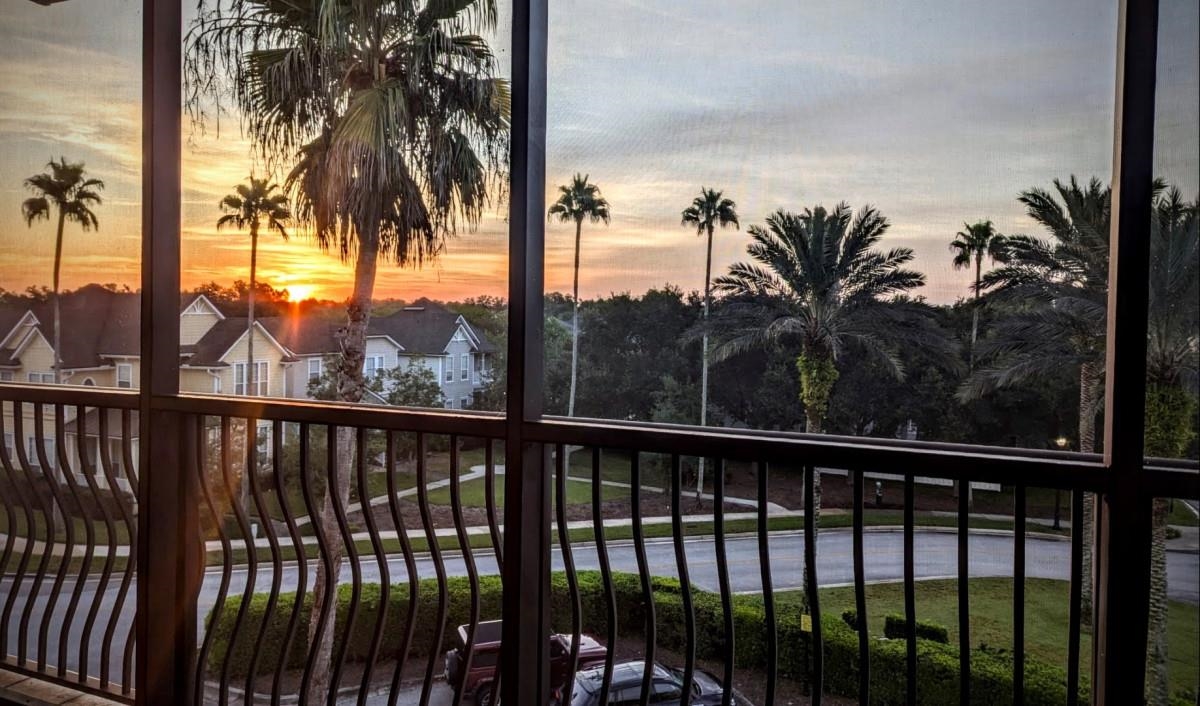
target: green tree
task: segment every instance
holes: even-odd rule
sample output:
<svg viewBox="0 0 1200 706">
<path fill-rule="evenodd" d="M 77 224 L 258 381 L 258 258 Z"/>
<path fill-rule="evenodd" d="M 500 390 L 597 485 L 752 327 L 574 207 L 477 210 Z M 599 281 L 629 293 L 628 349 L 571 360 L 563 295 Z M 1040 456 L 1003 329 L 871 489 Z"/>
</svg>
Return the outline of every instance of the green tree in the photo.
<svg viewBox="0 0 1200 706">
<path fill-rule="evenodd" d="M 707 325 L 711 301 L 711 281 L 712 247 L 714 229 L 719 226 L 723 228 L 731 225 L 736 229 L 740 227 L 736 210 L 736 203 L 728 198 L 723 198 L 723 192 L 702 187 L 700 195 L 694 198 L 692 205 L 682 211 L 681 218 L 681 225 L 695 227 L 698 235 L 705 235 L 707 239 L 704 287 L 703 318 L 705 326 L 702 333 L 702 343 L 701 354 L 702 358 L 701 373 L 699 422 L 702 427 L 707 425 L 709 353 L 709 346 Z M 699 458 L 696 494 L 699 498 L 703 491 L 703 481 L 705 466 L 705 458 Z"/>
<path fill-rule="evenodd" d="M 34 175 L 25 180 L 24 186 L 35 194 L 22 203 L 22 215 L 30 228 L 35 220 L 49 220 L 53 209 L 57 214 L 57 221 L 52 286 L 54 341 L 54 379 L 56 384 L 61 384 L 62 378 L 60 298 L 59 294 L 64 232 L 66 222 L 78 223 L 84 232 L 100 227 L 93 208 L 103 203 L 99 193 L 105 186 L 101 180 L 87 177 L 84 163 L 67 163 L 64 156 L 58 161 L 51 160 L 47 165 L 49 171 Z"/>
<path fill-rule="evenodd" d="M 495 191 L 502 188 L 507 160 L 510 96 L 507 82 L 499 78 L 496 58 L 481 33 L 493 30 L 497 20 L 496 0 L 414 3 L 385 0 L 311 0 L 299 3 L 201 0 L 197 18 L 186 36 L 185 97 L 191 115 L 202 121 L 206 107 L 225 98 L 227 84 L 256 153 L 268 166 L 292 165 L 284 186 L 292 197 L 296 223 L 312 232 L 320 247 L 354 263 L 354 278 L 341 345 L 343 355 L 337 372 L 337 400 L 358 403 L 368 390 L 362 367 L 380 256 L 400 266 L 418 266 L 440 255 L 447 235 L 478 224 Z M 339 455 L 316 528 L 329 541 L 332 577 L 340 571 L 342 557 L 331 493 L 347 499 L 353 458 L 353 429 L 338 429 Z M 326 699 L 334 628 L 332 614 L 326 624 L 311 620 L 309 640 L 320 634 L 315 675 L 307 690 L 310 700 Z M 331 584 L 323 563 L 313 588 L 318 606 Z"/>
<path fill-rule="evenodd" d="M 254 348 L 255 298 L 257 279 L 257 253 L 260 228 L 265 220 L 268 231 L 277 232 L 285 242 L 289 236 L 285 224 L 292 218 L 286 195 L 280 192 L 278 185 L 250 176 L 247 184 L 235 185 L 235 193 L 227 195 L 220 201 L 220 209 L 226 213 L 217 220 L 216 225 L 218 231 L 231 226 L 239 230 L 249 229 L 251 242 L 250 278 L 248 290 L 247 351 L 247 394 L 252 396 L 257 394 Z M 243 500 L 246 491 L 243 487 Z"/>
<path fill-rule="evenodd" d="M 990 220 L 985 220 L 970 224 L 964 223 L 964 230 L 957 233 L 949 248 L 954 252 L 953 265 L 955 269 L 974 267 L 973 301 L 973 316 L 969 350 L 970 367 L 974 367 L 975 353 L 979 324 L 979 310 L 982 292 L 982 263 L 985 256 L 995 263 L 1002 263 L 1006 261 L 1005 237 L 997 231 Z"/>
<path fill-rule="evenodd" d="M 1184 202 L 1178 189 L 1170 189 L 1158 200 L 1153 213 L 1151 249 L 1150 294 L 1148 313 L 1146 417 L 1145 454 L 1150 457 L 1182 457 L 1191 441 L 1196 407 L 1195 393 L 1198 362 L 1197 333 L 1200 327 L 1200 198 L 1190 203 Z M 1170 701 L 1168 674 L 1167 631 L 1168 610 L 1166 554 L 1168 499 L 1156 498 L 1153 502 L 1150 601 L 1147 661 L 1147 702 L 1152 706 L 1166 706 Z"/>
<path fill-rule="evenodd" d="M 574 416 L 575 407 L 578 361 L 579 323 L 579 278 L 582 222 L 586 219 L 594 223 L 602 222 L 608 224 L 610 220 L 609 204 L 601 194 L 598 186 L 589 182 L 589 176 L 576 173 L 570 184 L 559 186 L 560 196 L 548 210 L 548 218 L 575 224 L 575 237 L 572 298 L 573 302 L 571 360 L 571 369 L 567 416 Z"/>
<path fill-rule="evenodd" d="M 838 363 L 853 346 L 881 364 L 890 376 L 903 379 L 904 370 L 898 350 L 905 347 L 937 348 L 949 360 L 950 342 L 935 324 L 926 306 L 898 297 L 924 285 L 925 275 L 905 267 L 914 257 L 910 248 L 896 248 L 886 252 L 874 250 L 889 226 L 887 219 L 869 205 L 855 215 L 844 202 L 829 212 L 821 205 L 798 214 L 779 210 L 766 218 L 766 227 L 750 226 L 751 243 L 746 250 L 755 263 L 735 263 L 714 285 L 725 298 L 719 316 L 714 317 L 714 333 L 719 343 L 713 354 L 718 361 L 743 352 L 781 346 L 793 353 L 809 433 L 822 433 L 831 392 L 839 374 Z M 820 509 L 820 477 L 814 483 L 814 508 Z"/>
<path fill-rule="evenodd" d="M 1004 317 L 994 325 L 990 336 L 978 346 L 979 357 L 988 361 L 973 371 L 958 393 L 963 401 L 978 398 L 998 388 L 1046 380 L 1065 370 L 1076 370 L 1079 382 L 1078 450 L 1087 454 L 1095 452 L 1095 430 L 1102 399 L 1111 211 L 1111 189 L 1094 178 L 1082 186 L 1073 175 L 1067 183 L 1055 179 L 1053 192 L 1037 188 L 1022 192 L 1019 198 L 1029 216 L 1049 233 L 1049 240 L 1026 235 L 1007 236 L 1007 263 L 983 276 L 982 287 L 990 292 L 988 296 L 1009 307 Z M 1084 541 L 1082 597 L 1084 620 L 1090 623 L 1092 599 L 1092 541 Z M 1080 530 L 1087 538 L 1093 534 L 1094 502 L 1088 500 Z"/>
</svg>

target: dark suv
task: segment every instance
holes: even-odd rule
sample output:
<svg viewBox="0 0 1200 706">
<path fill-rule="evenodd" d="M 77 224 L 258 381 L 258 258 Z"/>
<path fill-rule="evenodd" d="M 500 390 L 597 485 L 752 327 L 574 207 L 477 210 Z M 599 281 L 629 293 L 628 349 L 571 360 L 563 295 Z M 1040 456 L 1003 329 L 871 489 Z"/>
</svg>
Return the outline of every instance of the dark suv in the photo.
<svg viewBox="0 0 1200 706">
<path fill-rule="evenodd" d="M 607 705 L 600 703 L 604 666 L 578 671 L 569 706 L 633 706 L 640 703 L 640 699 L 645 662 L 640 660 L 614 664 Z M 680 703 L 684 688 L 682 671 L 655 663 L 648 703 L 676 706 Z M 714 675 L 702 670 L 695 670 L 691 686 L 691 704 L 698 706 L 720 706 L 725 689 Z M 748 700 L 737 692 L 733 690 L 731 702 L 737 706 L 752 706 Z"/>
<path fill-rule="evenodd" d="M 489 706 L 492 702 L 492 689 L 501 642 L 502 621 L 486 621 L 476 625 L 470 671 L 462 674 L 467 651 L 468 625 L 459 626 L 455 633 L 454 648 L 446 652 L 444 673 L 448 686 L 461 688 L 463 694 L 471 695 L 479 706 Z M 572 636 L 560 634 L 550 634 L 551 684 L 563 684 L 568 674 Z M 586 669 L 598 664 L 603 665 L 607 652 L 606 648 L 592 637 L 584 635 L 580 637 L 578 664 L 579 669 Z"/>
</svg>

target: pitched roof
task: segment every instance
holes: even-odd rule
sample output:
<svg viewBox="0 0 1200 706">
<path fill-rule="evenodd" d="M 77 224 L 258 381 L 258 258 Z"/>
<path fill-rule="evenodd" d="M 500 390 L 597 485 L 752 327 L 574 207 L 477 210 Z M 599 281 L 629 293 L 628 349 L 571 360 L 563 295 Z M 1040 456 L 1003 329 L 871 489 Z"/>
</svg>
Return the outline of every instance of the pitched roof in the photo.
<svg viewBox="0 0 1200 706">
<path fill-rule="evenodd" d="M 229 317 L 219 321 L 210 328 L 194 346 L 194 352 L 183 364 L 192 367 L 228 367 L 221 359 L 246 333 L 248 326 L 248 317 Z M 274 339 L 271 329 L 274 325 L 273 317 L 256 319 L 255 323 L 263 328 Z M 296 359 L 285 355 L 284 361 L 292 361 Z"/>
<path fill-rule="evenodd" d="M 112 291 L 97 285 L 87 285 L 75 291 L 63 294 L 60 299 L 62 349 L 59 353 L 64 369 L 95 367 L 108 364 L 101 356 L 139 356 L 139 336 L 140 299 L 137 293 Z M 35 304 L 30 309 L 38 319 L 38 331 L 53 346 L 54 336 L 53 302 L 48 301 Z"/>
<path fill-rule="evenodd" d="M 479 352 L 496 352 L 496 347 L 457 313 L 426 299 L 421 299 L 388 316 L 372 318 L 368 328 L 368 335 L 386 335 L 397 341 L 409 354 L 442 355 L 461 325 L 475 338 Z"/>
<path fill-rule="evenodd" d="M 122 410 L 111 408 L 105 408 L 105 414 L 106 434 L 109 439 L 119 439 L 123 438 Z M 83 418 L 83 427 L 85 436 L 99 436 L 99 425 L 100 418 L 97 408 L 87 410 Z M 139 432 L 139 412 L 133 409 L 130 413 L 130 439 L 137 439 Z M 64 433 L 77 434 L 79 426 L 79 418 L 77 417 L 64 424 Z M 118 458 L 116 462 L 122 462 Z"/>
<path fill-rule="evenodd" d="M 311 314 L 303 317 L 299 316 L 267 317 L 259 319 L 267 330 L 284 346 L 297 355 L 321 355 L 339 351 L 336 335 L 339 325 L 338 321 L 316 314 Z"/>
</svg>

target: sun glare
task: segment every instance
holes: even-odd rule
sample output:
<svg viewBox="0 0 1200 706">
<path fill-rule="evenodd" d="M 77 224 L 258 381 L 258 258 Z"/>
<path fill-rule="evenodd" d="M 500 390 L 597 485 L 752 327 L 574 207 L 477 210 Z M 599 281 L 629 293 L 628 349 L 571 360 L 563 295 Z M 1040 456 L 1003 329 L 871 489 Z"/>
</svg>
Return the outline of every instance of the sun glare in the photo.
<svg viewBox="0 0 1200 706">
<path fill-rule="evenodd" d="M 314 297 L 319 290 L 316 285 L 306 284 L 290 284 L 286 287 L 289 301 L 296 302 L 303 301 Z"/>
</svg>

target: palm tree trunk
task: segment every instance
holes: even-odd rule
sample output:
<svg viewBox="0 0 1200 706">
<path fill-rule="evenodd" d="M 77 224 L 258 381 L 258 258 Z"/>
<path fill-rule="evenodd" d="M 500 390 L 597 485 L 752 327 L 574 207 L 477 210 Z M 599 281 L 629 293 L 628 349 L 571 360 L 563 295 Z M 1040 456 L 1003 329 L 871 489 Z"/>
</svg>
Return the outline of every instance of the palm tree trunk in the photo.
<svg viewBox="0 0 1200 706">
<path fill-rule="evenodd" d="M 571 367 L 568 407 L 568 417 L 574 417 L 577 379 L 578 347 L 579 339 L 579 272 L 580 268 L 581 220 L 576 218 L 576 229 L 574 259 L 573 293 L 572 300 L 573 307 Z"/>
<path fill-rule="evenodd" d="M 376 234 L 369 237 L 361 236 L 355 270 L 355 280 L 352 295 L 347 307 L 347 325 L 339 332 L 342 360 L 336 371 L 336 394 L 339 401 L 353 403 L 361 402 L 365 395 L 366 387 L 363 370 L 367 332 L 373 304 L 373 290 L 376 277 L 379 243 Z M 313 642 L 319 621 L 320 606 L 327 590 L 336 592 L 336 584 L 341 568 L 344 548 L 338 530 L 331 492 L 335 492 L 343 508 L 348 504 L 351 472 L 355 459 L 354 428 L 338 427 L 335 435 L 327 442 L 337 444 L 334 468 L 328 469 L 332 477 L 325 485 L 321 510 L 314 525 L 328 548 L 331 571 L 326 575 L 323 564 L 318 564 L 314 587 L 314 600 L 309 626 L 309 644 Z M 338 685 L 329 683 L 335 624 L 336 611 L 331 611 L 324 624 L 321 642 L 314 646 L 316 654 L 312 682 L 308 687 L 308 702 L 315 704 L 324 701 L 331 689 L 336 691 Z"/>
<path fill-rule="evenodd" d="M 247 349 L 248 362 L 247 367 L 247 394 L 253 396 L 257 394 L 256 377 L 256 369 L 254 355 L 255 290 L 256 286 L 257 244 L 259 223 L 256 217 L 250 224 L 251 242 L 252 243 L 248 300 Z M 249 509 L 249 492 L 248 473 L 250 472 L 247 468 L 243 473 L 240 490 L 240 498 L 241 506 L 245 509 Z"/>
<path fill-rule="evenodd" d="M 830 354 L 814 356 L 803 352 L 797 359 L 797 367 L 800 374 L 801 396 L 805 406 L 806 424 L 806 432 L 814 434 L 822 434 L 824 429 L 824 421 L 832 388 L 838 376 L 838 372 Z M 819 527 L 821 500 L 821 478 L 819 470 L 813 466 L 813 513 L 814 541 Z M 807 577 L 807 572 L 811 569 L 802 557 L 802 576 Z M 812 600 L 807 593 L 808 581 L 805 585 L 805 611 Z"/>
<path fill-rule="evenodd" d="M 1080 372 L 1079 422 L 1078 430 L 1079 451 L 1083 453 L 1095 453 L 1095 424 L 1098 411 L 1100 382 L 1098 365 L 1094 362 L 1081 363 Z M 1072 527 L 1072 531 L 1079 531 L 1083 535 L 1081 602 L 1081 613 L 1083 625 L 1091 625 L 1093 621 L 1093 591 L 1094 581 L 1093 550 L 1095 541 L 1094 528 L 1096 496 L 1087 492 L 1084 497 L 1084 513 L 1080 528 Z"/>
<path fill-rule="evenodd" d="M 60 276 L 65 219 L 65 214 L 60 205 L 57 230 L 53 278 L 53 283 L 54 349 L 53 361 L 54 365 L 54 384 L 62 384 L 61 328 L 60 301 Z"/>
<path fill-rule="evenodd" d="M 700 426 L 707 426 L 708 373 L 709 357 L 709 342 L 707 326 L 711 304 L 711 272 L 713 228 L 710 223 L 707 228 L 707 244 L 704 289 L 702 348 L 702 368 L 701 391 Z M 700 499 L 702 495 L 705 469 L 705 459 L 702 455 L 698 461 L 698 467 L 696 493 L 696 498 Z"/>
</svg>

